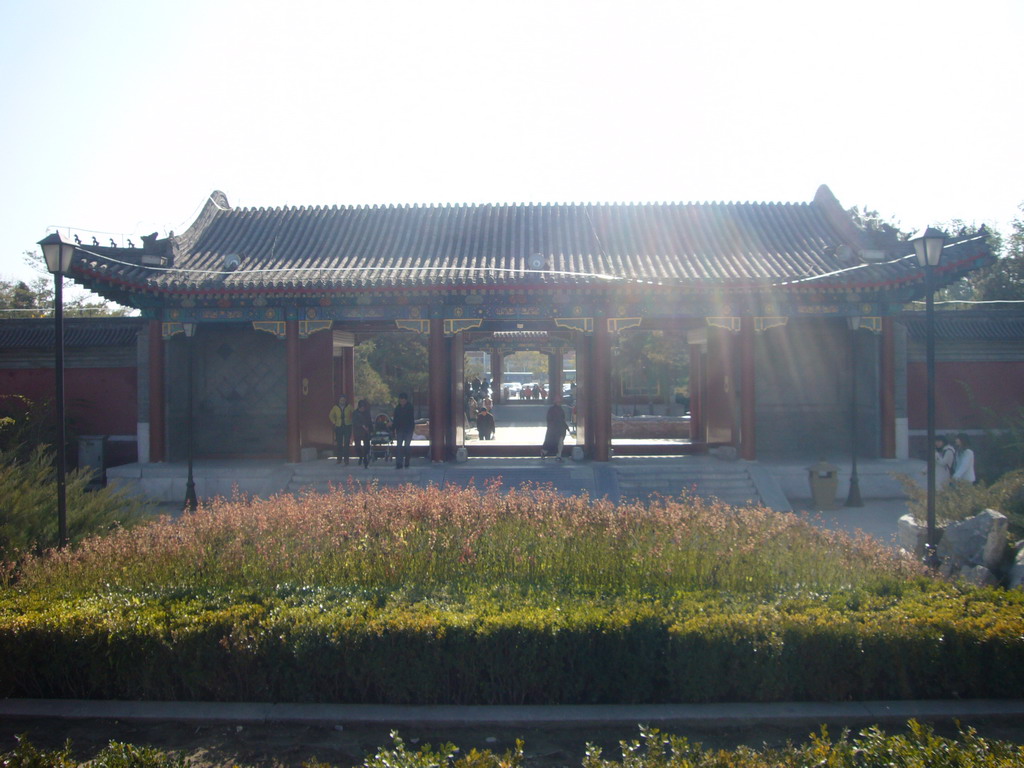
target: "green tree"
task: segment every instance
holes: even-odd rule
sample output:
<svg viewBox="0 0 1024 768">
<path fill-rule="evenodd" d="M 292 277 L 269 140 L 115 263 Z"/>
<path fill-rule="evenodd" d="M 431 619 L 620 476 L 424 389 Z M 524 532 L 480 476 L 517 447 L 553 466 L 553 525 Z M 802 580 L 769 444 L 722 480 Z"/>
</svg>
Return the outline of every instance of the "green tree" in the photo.
<svg viewBox="0 0 1024 768">
<path fill-rule="evenodd" d="M 356 346 L 354 351 L 355 383 L 354 404 L 362 399 L 366 399 L 375 404 L 381 405 L 389 403 L 393 400 L 391 389 L 371 363 L 370 358 L 375 351 L 376 340 L 367 340 Z"/>
<path fill-rule="evenodd" d="M 951 301 L 1005 301 L 1024 300 L 1024 219 L 1018 218 L 1011 223 L 1012 232 L 1006 240 L 997 232 L 988 230 L 988 245 L 997 256 L 996 263 L 972 273 L 937 294 L 937 299 Z M 959 236 L 975 234 L 980 231 L 980 227 L 965 224 L 959 221 L 955 221 L 945 228 L 948 234 Z M 1019 208 L 1024 212 L 1024 204 Z"/>
<path fill-rule="evenodd" d="M 53 277 L 47 270 L 41 253 L 26 251 L 23 255 L 25 261 L 38 275 L 30 281 L 0 279 L 0 317 L 19 318 L 48 317 L 52 312 L 54 300 L 54 288 Z M 65 279 L 63 294 L 64 313 L 69 316 L 123 316 L 129 313 L 127 308 L 98 299 L 94 295 L 69 291 L 74 285 L 72 281 Z"/>
<path fill-rule="evenodd" d="M 44 308 L 43 302 L 31 288 L 23 281 L 14 281 L 0 280 L 0 309 L 6 310 L 2 313 L 2 317 L 13 318 L 19 318 L 42 317 L 46 316 L 52 307 L 52 299 L 49 307 Z"/>
<path fill-rule="evenodd" d="M 1012 231 L 1007 240 L 1005 250 L 993 265 L 980 271 L 972 281 L 975 287 L 975 300 L 989 301 L 1002 300 L 1024 300 L 1024 219 L 1018 217 L 1011 223 Z M 1024 213 L 1024 203 L 1018 208 Z"/>
<path fill-rule="evenodd" d="M 653 397 L 655 392 L 661 393 L 670 409 L 674 404 L 675 387 L 689 387 L 689 358 L 685 335 L 656 330 L 651 331 L 629 331 L 622 333 L 613 349 L 612 363 L 615 380 L 630 382 L 633 387 L 640 387 L 644 390 L 649 411 L 653 411 Z M 633 403 L 634 416 L 637 409 L 637 400 L 634 396 Z"/>
<path fill-rule="evenodd" d="M 421 337 L 405 333 L 386 333 L 357 345 L 355 354 L 357 399 L 366 398 L 379 406 L 395 402 L 400 391 L 408 392 L 416 402 L 418 396 L 425 397 L 429 380 L 427 347 Z"/>
</svg>

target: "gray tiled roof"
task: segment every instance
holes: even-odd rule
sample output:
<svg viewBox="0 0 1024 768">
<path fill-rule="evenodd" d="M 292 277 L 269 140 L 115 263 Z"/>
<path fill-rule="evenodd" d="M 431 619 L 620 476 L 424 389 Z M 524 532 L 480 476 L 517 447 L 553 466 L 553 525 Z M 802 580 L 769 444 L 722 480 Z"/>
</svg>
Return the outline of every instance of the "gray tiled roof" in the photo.
<svg viewBox="0 0 1024 768">
<path fill-rule="evenodd" d="M 1018 341 L 1024 339 L 1024 308 L 1005 310 L 943 311 L 938 309 L 935 313 L 935 332 L 937 338 L 946 339 L 977 340 L 995 341 L 999 340 Z M 927 332 L 926 316 L 924 312 L 907 312 L 900 316 L 900 321 L 906 325 L 910 337 L 916 340 L 925 340 Z"/>
<path fill-rule="evenodd" d="M 64 346 L 68 348 L 133 346 L 144 321 L 138 318 L 126 317 L 110 318 L 64 318 Z M 53 318 L 41 319 L 13 319 L 0 322 L 0 349 L 25 348 L 29 349 L 54 348 L 55 324 Z"/>
<path fill-rule="evenodd" d="M 253 208 L 231 209 L 222 193 L 214 193 L 195 223 L 182 235 L 149 244 L 147 259 L 142 249 L 80 248 L 71 274 L 101 293 L 146 291 L 167 294 L 303 293 L 443 287 L 485 288 L 538 285 L 564 287 L 630 282 L 670 286 L 685 291 L 775 289 L 790 291 L 874 290 L 920 281 L 920 272 L 909 256 L 910 246 L 891 240 L 885 260 L 863 264 L 856 254 L 865 249 L 878 249 L 877 234 L 861 231 L 824 186 L 810 203 L 740 203 L 558 204 Z M 959 254 L 973 264 L 988 254 L 982 238 Z M 226 259 L 237 256 L 238 268 L 229 271 Z M 543 260 L 541 269 L 531 269 L 532 257 Z"/>
</svg>

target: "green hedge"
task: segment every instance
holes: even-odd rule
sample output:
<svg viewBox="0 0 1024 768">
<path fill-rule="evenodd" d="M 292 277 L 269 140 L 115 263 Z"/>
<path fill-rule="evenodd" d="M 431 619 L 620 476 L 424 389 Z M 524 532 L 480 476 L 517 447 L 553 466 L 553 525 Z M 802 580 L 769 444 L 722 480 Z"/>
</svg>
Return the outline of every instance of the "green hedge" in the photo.
<svg viewBox="0 0 1024 768">
<path fill-rule="evenodd" d="M 409 704 L 540 704 L 1016 697 L 1024 687 L 1024 594 L 992 590 L 958 590 L 948 585 L 922 585 L 897 597 L 835 595 L 791 598 L 764 605 L 711 595 L 681 596 L 677 601 L 569 601 L 562 605 L 505 604 L 480 600 L 462 604 L 386 603 L 324 596 L 145 601 L 114 595 L 45 604 L 37 597 L 8 594 L 0 603 L 0 697 L 310 701 Z"/>
</svg>

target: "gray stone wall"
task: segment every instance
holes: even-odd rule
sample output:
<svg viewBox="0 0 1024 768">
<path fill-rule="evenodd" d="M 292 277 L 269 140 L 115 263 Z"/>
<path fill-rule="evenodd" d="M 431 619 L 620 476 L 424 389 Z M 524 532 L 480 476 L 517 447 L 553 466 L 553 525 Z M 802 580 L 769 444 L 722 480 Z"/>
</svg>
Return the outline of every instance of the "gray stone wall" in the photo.
<svg viewBox="0 0 1024 768">
<path fill-rule="evenodd" d="M 851 455 L 851 420 L 852 380 L 850 373 L 850 332 L 843 318 L 830 321 L 792 319 L 785 327 L 772 329 L 757 336 L 755 349 L 757 428 L 757 454 L 762 459 L 827 458 L 836 461 Z M 858 371 L 857 435 L 859 458 L 876 458 L 880 452 L 879 369 L 878 362 L 880 337 L 862 329 L 859 334 L 856 364 Z"/>
<path fill-rule="evenodd" d="M 193 419 L 195 456 L 211 458 L 246 457 L 283 457 L 286 452 L 287 367 L 284 341 L 264 332 L 256 331 L 248 324 L 207 324 L 201 326 L 192 341 L 195 345 L 193 381 L 194 415 Z M 187 339 L 180 334 L 169 340 L 167 373 L 168 427 L 171 461 L 179 461 L 185 459 L 187 442 Z"/>
</svg>

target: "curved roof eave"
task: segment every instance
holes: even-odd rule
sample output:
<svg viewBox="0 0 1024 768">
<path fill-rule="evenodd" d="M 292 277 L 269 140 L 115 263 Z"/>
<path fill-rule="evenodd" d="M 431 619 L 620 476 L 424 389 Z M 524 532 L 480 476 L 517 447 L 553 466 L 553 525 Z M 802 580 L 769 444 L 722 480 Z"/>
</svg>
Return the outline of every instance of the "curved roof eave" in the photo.
<svg viewBox="0 0 1024 768">
<path fill-rule="evenodd" d="M 146 243 L 147 250 L 81 247 L 70 276 L 80 275 L 101 295 L 123 303 L 134 294 L 163 297 L 264 295 L 286 296 L 437 291 L 572 290 L 637 285 L 694 293 L 767 291 L 808 292 L 875 291 L 905 287 L 920 281 L 920 272 L 902 263 L 906 257 L 875 263 L 850 264 L 848 260 L 869 242 L 824 185 L 811 203 L 771 203 L 604 205 L 401 206 L 232 209 L 223 193 L 212 192 L 195 222 L 181 235 Z M 964 267 L 961 262 L 945 271 L 953 280 L 977 264 Z M 544 263 L 536 273 L 528 268 L 536 256 Z"/>
</svg>

